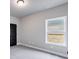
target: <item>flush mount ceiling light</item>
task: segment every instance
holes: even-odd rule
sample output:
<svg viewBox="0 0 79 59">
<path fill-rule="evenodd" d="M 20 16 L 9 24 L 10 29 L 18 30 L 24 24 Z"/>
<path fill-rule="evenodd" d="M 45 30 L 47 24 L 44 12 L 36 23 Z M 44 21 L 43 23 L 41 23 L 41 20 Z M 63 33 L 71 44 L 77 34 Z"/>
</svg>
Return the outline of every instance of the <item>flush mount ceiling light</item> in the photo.
<svg viewBox="0 0 79 59">
<path fill-rule="evenodd" d="M 24 2 L 24 0 L 17 0 L 18 7 L 19 6 L 23 6 Z"/>
</svg>

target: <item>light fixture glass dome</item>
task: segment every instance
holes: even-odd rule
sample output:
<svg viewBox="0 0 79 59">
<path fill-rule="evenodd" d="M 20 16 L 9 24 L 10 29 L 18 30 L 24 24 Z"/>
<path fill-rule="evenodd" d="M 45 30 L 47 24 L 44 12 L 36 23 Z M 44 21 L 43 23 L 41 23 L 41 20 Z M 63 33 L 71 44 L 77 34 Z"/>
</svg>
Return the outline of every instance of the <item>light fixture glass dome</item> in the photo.
<svg viewBox="0 0 79 59">
<path fill-rule="evenodd" d="M 24 2 L 24 0 L 18 0 L 17 2 L 18 6 L 23 6 Z"/>
</svg>

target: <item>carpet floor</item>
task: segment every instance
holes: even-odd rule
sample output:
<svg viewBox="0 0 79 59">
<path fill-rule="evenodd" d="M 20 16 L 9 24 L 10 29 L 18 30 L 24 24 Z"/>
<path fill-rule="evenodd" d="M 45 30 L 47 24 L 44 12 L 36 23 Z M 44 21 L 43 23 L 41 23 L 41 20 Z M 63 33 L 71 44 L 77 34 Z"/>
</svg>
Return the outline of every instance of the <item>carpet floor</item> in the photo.
<svg viewBox="0 0 79 59">
<path fill-rule="evenodd" d="M 40 51 L 29 48 L 22 46 L 18 45 L 20 46 L 16 46 L 10 47 L 10 59 L 66 59 L 68 58 L 63 58 L 55 55 L 51 55 L 51 54 Z"/>
</svg>

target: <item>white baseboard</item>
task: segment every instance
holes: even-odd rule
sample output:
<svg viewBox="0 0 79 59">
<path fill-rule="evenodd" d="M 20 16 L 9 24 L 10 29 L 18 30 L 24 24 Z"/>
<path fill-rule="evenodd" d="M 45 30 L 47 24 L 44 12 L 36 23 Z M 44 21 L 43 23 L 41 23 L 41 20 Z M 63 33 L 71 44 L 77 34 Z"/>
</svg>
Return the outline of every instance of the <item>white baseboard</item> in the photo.
<svg viewBox="0 0 79 59">
<path fill-rule="evenodd" d="M 62 54 L 57 52 L 46 50 L 48 49 L 45 49 L 33 46 L 26 44 L 21 43 L 17 43 L 17 45 L 21 45 L 32 48 L 40 50 L 46 52 L 57 55 L 63 57 L 67 58 L 67 55 Z"/>
</svg>

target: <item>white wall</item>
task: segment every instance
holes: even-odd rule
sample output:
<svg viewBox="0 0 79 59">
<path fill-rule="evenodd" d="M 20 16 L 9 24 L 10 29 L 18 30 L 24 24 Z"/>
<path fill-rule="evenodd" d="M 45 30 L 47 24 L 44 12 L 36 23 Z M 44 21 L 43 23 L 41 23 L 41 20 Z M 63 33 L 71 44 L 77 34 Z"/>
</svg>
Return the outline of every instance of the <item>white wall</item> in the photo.
<svg viewBox="0 0 79 59">
<path fill-rule="evenodd" d="M 55 52 L 59 54 L 62 54 L 63 56 L 67 56 L 67 48 L 62 46 L 59 46 L 48 44 L 45 43 L 45 20 L 48 19 L 56 17 L 67 16 L 68 10 L 68 5 L 66 4 L 64 4 L 55 8 L 53 8 L 40 12 L 33 14 L 29 16 L 24 17 L 21 21 L 20 19 L 21 23 L 21 29 L 20 27 L 21 31 L 20 43 L 22 43 L 26 45 L 28 44 L 29 45 L 37 47 L 44 49 L 46 49 L 50 51 Z"/>
<path fill-rule="evenodd" d="M 18 18 L 11 16 L 10 17 L 10 23 L 18 25 L 17 26 L 17 43 L 19 43 L 20 35 L 20 20 Z"/>
</svg>

